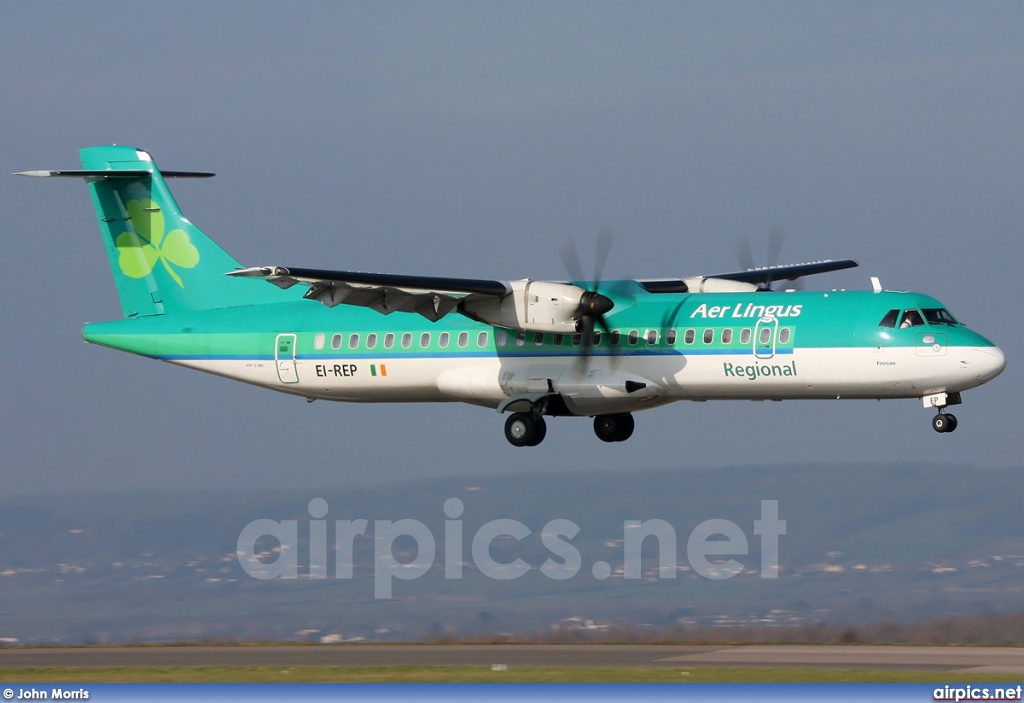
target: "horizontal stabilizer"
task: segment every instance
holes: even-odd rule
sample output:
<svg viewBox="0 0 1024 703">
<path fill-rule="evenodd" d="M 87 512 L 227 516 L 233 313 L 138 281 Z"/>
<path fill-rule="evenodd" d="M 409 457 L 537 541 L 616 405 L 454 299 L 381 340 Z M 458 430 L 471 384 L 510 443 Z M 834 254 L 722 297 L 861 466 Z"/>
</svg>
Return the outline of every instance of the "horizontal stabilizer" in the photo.
<svg viewBox="0 0 1024 703">
<path fill-rule="evenodd" d="M 33 177 L 66 177 L 96 179 L 136 179 L 153 175 L 153 171 L 140 169 L 124 169 L 122 170 L 63 170 L 55 171 L 41 170 L 18 172 L 13 175 Z M 160 171 L 161 175 L 165 178 L 205 178 L 212 177 L 216 174 L 211 172 L 175 171 Z"/>
</svg>

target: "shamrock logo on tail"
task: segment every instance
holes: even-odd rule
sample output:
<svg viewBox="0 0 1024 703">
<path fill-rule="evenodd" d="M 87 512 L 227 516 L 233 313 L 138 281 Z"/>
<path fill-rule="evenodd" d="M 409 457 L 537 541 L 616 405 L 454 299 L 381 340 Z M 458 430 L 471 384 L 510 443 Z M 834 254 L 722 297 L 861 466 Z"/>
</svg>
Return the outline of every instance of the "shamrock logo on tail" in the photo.
<svg viewBox="0 0 1024 703">
<path fill-rule="evenodd" d="M 125 206 L 135 232 L 125 231 L 116 238 L 115 245 L 119 252 L 119 267 L 130 278 L 142 278 L 150 274 L 159 260 L 175 282 L 183 288 L 183 282 L 174 267 L 193 268 L 200 260 L 199 251 L 190 241 L 187 233 L 181 229 L 175 229 L 165 235 L 165 222 L 163 213 L 157 204 L 151 199 L 130 200 Z"/>
</svg>

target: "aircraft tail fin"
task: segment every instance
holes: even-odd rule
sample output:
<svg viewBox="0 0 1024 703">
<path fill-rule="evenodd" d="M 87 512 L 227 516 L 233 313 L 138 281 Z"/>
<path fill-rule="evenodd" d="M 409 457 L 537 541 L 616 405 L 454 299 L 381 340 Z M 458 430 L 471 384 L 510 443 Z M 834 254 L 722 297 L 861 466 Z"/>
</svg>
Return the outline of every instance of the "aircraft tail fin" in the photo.
<svg viewBox="0 0 1024 703">
<path fill-rule="evenodd" d="M 161 172 L 147 152 L 132 147 L 120 146 L 98 146 L 80 150 L 83 171 L 29 171 L 19 175 L 80 177 L 85 179 L 89 188 L 125 318 L 280 301 L 282 291 L 271 286 L 256 286 L 225 274 L 242 266 L 183 215 L 166 184 L 165 178 L 208 177 L 213 173 L 195 172 Z"/>
</svg>

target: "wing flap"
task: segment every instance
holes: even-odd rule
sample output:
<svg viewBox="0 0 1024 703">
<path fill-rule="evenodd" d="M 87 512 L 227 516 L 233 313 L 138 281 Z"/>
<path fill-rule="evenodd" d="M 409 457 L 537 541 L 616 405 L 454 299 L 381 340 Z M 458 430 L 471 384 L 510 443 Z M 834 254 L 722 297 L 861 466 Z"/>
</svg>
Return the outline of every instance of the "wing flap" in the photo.
<svg viewBox="0 0 1024 703">
<path fill-rule="evenodd" d="M 229 272 L 230 276 L 262 278 L 273 284 L 286 289 L 300 283 L 311 286 L 304 297 L 331 307 L 342 304 L 371 308 L 385 315 L 394 312 L 415 312 L 435 322 L 457 308 L 460 302 L 470 299 L 501 298 L 511 292 L 511 286 L 505 282 L 492 280 L 418 276 L 296 268 L 273 266 L 269 267 L 255 267 Z"/>
</svg>

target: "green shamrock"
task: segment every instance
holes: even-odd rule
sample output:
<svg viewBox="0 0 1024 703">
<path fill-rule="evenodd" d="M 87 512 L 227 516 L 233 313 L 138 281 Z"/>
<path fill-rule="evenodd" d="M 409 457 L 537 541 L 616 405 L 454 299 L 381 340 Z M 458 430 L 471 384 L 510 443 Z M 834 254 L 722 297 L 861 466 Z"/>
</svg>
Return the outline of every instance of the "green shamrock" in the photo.
<svg viewBox="0 0 1024 703">
<path fill-rule="evenodd" d="M 135 232 L 125 231 L 116 238 L 115 245 L 119 252 L 119 267 L 130 278 L 143 278 L 151 273 L 157 261 L 161 262 L 174 281 L 183 288 L 183 282 L 173 267 L 192 268 L 200 261 L 199 251 L 190 241 L 187 233 L 181 229 L 175 229 L 165 235 L 165 220 L 160 207 L 151 199 L 130 200 L 125 207 Z"/>
</svg>

